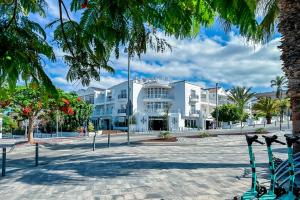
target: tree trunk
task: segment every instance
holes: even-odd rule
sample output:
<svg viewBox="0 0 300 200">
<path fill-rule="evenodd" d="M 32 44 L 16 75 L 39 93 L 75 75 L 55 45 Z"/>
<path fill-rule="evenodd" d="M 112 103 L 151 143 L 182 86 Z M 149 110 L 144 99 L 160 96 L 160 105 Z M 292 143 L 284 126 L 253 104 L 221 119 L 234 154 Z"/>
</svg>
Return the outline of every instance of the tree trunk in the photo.
<svg viewBox="0 0 300 200">
<path fill-rule="evenodd" d="M 240 121 L 240 133 L 242 133 L 243 125 L 243 121 Z"/>
<path fill-rule="evenodd" d="M 33 132 L 33 125 L 34 121 L 33 117 L 29 117 L 28 120 L 28 133 L 27 131 L 28 142 L 33 143 L 34 143 Z"/>
<path fill-rule="evenodd" d="M 283 116 L 284 113 L 282 108 L 281 107 L 280 118 L 280 132 L 282 130 Z"/>
<path fill-rule="evenodd" d="M 292 118 L 293 124 L 293 131 L 292 129 L 294 135 L 300 135 L 300 79 L 300 36 L 300 4 L 299 0 L 279 0 L 279 6 L 280 12 L 279 21 L 278 28 L 279 26 L 279 31 L 282 35 L 280 48 L 282 52 L 281 59 L 283 62 L 283 69 L 288 79 L 289 86 L 288 94 L 291 99 Z M 294 153 L 300 152 L 300 145 L 296 144 L 294 147 Z"/>
<path fill-rule="evenodd" d="M 273 118 L 269 117 L 266 117 L 267 123 L 267 124 L 271 124 L 271 119 Z"/>
</svg>

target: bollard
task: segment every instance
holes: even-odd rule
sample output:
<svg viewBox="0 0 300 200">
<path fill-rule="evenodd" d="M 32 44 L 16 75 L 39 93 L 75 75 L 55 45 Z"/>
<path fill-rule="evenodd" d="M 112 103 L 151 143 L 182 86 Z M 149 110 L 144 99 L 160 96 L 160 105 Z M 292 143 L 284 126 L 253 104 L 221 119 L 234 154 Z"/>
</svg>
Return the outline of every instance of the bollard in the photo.
<svg viewBox="0 0 300 200">
<path fill-rule="evenodd" d="M 108 148 L 110 148 L 110 134 L 108 134 Z"/>
<path fill-rule="evenodd" d="M 264 128 L 266 124 L 264 121 Z"/>
<path fill-rule="evenodd" d="M 37 142 L 36 144 L 35 148 L 36 146 L 35 151 L 36 149 L 35 154 L 35 166 L 38 166 L 39 162 L 38 164 L 39 160 L 39 147 Z"/>
<path fill-rule="evenodd" d="M 93 151 L 95 151 L 95 145 L 96 135 L 96 131 L 93 138 Z"/>
<path fill-rule="evenodd" d="M 5 176 L 6 172 L 6 148 L 3 148 L 2 157 L 2 176 Z"/>
</svg>

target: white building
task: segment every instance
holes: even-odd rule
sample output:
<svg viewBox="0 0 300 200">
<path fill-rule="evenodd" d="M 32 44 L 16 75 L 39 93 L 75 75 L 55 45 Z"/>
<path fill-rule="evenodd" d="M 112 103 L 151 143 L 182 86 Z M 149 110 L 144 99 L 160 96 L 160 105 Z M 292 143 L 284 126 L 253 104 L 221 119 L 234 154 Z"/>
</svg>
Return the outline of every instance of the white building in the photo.
<svg viewBox="0 0 300 200">
<path fill-rule="evenodd" d="M 131 126 L 134 131 L 139 131 L 160 130 L 164 129 L 167 123 L 170 130 L 174 131 L 179 130 L 197 128 L 203 129 L 208 128 L 213 120 L 210 113 L 212 112 L 216 105 L 215 89 L 202 89 L 201 86 L 184 81 L 171 82 L 167 80 L 157 79 L 137 79 L 130 82 L 130 98 L 132 102 L 132 114 L 134 121 Z M 97 129 L 110 129 L 127 130 L 126 110 L 127 104 L 127 81 L 106 89 L 91 87 L 77 91 L 77 94 L 86 101 L 94 105 L 93 113 L 91 119 Z M 218 89 L 218 100 L 219 104 L 225 103 L 226 92 L 222 89 Z M 168 123 L 165 122 L 168 118 Z"/>
</svg>

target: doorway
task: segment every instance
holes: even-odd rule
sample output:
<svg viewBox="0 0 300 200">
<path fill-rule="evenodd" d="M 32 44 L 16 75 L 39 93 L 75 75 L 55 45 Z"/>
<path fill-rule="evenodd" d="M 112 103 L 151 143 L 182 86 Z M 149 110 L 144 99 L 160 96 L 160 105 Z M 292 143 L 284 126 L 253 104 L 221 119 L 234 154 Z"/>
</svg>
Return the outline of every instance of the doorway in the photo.
<svg viewBox="0 0 300 200">
<path fill-rule="evenodd" d="M 157 131 L 161 130 L 165 130 L 164 120 L 160 117 L 159 118 L 157 117 L 158 118 L 154 117 L 150 117 L 149 120 L 149 130 L 153 130 Z"/>
</svg>

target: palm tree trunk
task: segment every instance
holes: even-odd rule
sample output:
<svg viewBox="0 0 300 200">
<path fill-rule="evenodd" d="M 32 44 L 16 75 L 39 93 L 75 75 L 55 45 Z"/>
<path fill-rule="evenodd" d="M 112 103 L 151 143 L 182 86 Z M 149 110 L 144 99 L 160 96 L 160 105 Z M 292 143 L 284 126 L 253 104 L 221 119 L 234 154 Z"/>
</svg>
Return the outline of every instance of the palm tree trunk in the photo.
<svg viewBox="0 0 300 200">
<path fill-rule="evenodd" d="M 266 117 L 267 123 L 267 124 L 271 124 L 271 119 L 273 118 L 269 117 Z"/>
<path fill-rule="evenodd" d="M 289 86 L 289 90 L 288 94 L 291 99 L 292 118 L 293 124 L 293 135 L 300 135 L 300 72 L 300 36 L 299 38 L 300 30 L 300 14 L 300 2 L 297 0 L 279 0 L 279 6 L 280 12 L 278 28 L 279 26 L 279 32 L 283 35 L 281 40 L 282 44 L 278 47 L 282 50 L 281 60 L 283 61 L 283 70 L 288 78 Z M 294 153 L 300 152 L 300 145 L 296 144 L 294 147 Z"/>
</svg>

